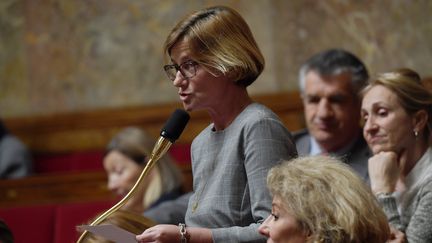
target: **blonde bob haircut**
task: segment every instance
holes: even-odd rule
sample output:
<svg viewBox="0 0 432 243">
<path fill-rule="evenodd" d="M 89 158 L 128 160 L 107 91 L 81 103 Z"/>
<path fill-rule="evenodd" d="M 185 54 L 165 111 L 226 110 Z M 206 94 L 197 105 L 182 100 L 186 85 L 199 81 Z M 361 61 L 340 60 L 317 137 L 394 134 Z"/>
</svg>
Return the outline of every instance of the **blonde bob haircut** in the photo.
<svg viewBox="0 0 432 243">
<path fill-rule="evenodd" d="M 169 59 L 172 48 L 178 43 L 184 41 L 188 44 L 190 52 L 191 58 L 198 63 L 215 76 L 222 74 L 231 78 L 238 84 L 246 87 L 253 83 L 263 70 L 265 63 L 264 58 L 256 42 L 248 25 L 239 13 L 229 7 L 221 6 L 211 7 L 189 14 L 176 25 L 170 33 L 167 38 L 164 45 L 164 52 Z"/>
<path fill-rule="evenodd" d="M 283 162 L 270 170 L 267 179 L 268 187 L 273 196 L 278 196 L 286 210 L 297 219 L 298 223 L 308 235 L 307 243 L 313 242 L 340 243 L 344 242 L 359 243 L 367 242 L 371 243 L 386 242 L 390 234 L 389 226 L 385 215 L 369 188 L 351 168 L 337 159 L 326 156 L 306 156 Z"/>
<path fill-rule="evenodd" d="M 428 116 L 427 125 L 425 126 L 424 135 L 425 140 L 428 139 L 432 129 L 432 94 L 424 85 L 421 81 L 420 75 L 416 72 L 407 68 L 401 68 L 394 71 L 383 73 L 369 83 L 361 93 L 363 97 L 373 86 L 380 85 L 389 89 L 396 95 L 400 104 L 408 115 L 413 115 L 419 111 L 424 110 Z"/>
</svg>

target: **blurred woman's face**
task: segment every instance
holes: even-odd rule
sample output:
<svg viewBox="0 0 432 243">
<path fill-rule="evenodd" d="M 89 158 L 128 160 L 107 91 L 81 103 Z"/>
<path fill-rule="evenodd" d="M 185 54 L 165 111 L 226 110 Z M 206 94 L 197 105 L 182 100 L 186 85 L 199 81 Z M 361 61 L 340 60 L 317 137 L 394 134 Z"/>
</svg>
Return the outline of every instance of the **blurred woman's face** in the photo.
<svg viewBox="0 0 432 243">
<path fill-rule="evenodd" d="M 133 186 L 137 180 L 140 174 L 143 169 L 143 166 L 139 165 L 135 162 L 123 154 L 117 151 L 111 150 L 104 158 L 103 164 L 108 176 L 108 188 L 119 196 L 123 196 L 127 194 Z"/>
<path fill-rule="evenodd" d="M 301 243 L 306 242 L 307 236 L 299 224 L 296 218 L 285 209 L 279 196 L 275 196 L 273 199 L 272 208 L 272 213 L 262 224 L 259 228 L 260 233 L 268 238 L 267 243 Z"/>
<path fill-rule="evenodd" d="M 403 149 L 407 148 L 410 144 L 414 144 L 415 139 L 413 118 L 408 115 L 401 105 L 396 95 L 389 89 L 381 85 L 376 85 L 371 88 L 364 96 L 362 103 L 361 113 L 365 123 L 363 131 L 363 134 L 374 155 L 382 151 L 392 151 L 399 154 Z"/>
</svg>

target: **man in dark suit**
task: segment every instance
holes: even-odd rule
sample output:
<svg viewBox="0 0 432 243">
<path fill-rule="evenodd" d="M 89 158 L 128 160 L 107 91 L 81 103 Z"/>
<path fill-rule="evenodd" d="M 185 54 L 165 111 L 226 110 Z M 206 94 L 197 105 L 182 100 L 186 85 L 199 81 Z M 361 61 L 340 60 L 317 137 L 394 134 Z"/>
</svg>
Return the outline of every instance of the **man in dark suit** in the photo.
<svg viewBox="0 0 432 243">
<path fill-rule="evenodd" d="M 311 57 L 300 69 L 300 89 L 304 106 L 305 117 L 307 129 L 293 133 L 299 155 L 306 155 L 327 154 L 341 158 L 355 170 L 363 179 L 368 180 L 367 162 L 371 154 L 365 141 L 363 138 L 360 125 L 360 111 L 361 99 L 359 95 L 360 90 L 365 86 L 369 77 L 368 72 L 364 64 L 353 54 L 341 49 L 331 49 L 319 53 Z"/>
</svg>

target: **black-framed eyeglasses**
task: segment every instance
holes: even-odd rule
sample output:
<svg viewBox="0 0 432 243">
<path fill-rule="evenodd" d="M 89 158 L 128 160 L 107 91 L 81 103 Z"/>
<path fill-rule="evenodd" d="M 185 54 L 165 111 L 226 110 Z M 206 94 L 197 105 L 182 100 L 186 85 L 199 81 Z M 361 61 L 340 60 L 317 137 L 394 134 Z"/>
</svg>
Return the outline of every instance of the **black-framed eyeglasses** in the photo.
<svg viewBox="0 0 432 243">
<path fill-rule="evenodd" d="M 179 65 L 176 64 L 166 65 L 163 67 L 169 79 L 173 81 L 175 80 L 177 72 L 180 71 L 181 75 L 186 79 L 194 77 L 196 74 L 196 67 L 198 64 L 197 62 L 190 60 L 184 62 Z"/>
</svg>

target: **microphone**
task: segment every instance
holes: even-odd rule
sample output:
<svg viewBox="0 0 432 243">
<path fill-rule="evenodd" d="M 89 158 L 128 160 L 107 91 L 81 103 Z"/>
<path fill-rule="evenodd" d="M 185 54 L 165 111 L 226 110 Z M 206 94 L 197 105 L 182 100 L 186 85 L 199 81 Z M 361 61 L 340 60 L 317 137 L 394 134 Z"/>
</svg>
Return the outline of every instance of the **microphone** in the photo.
<svg viewBox="0 0 432 243">
<path fill-rule="evenodd" d="M 183 131 L 188 122 L 190 118 L 189 114 L 185 111 L 181 109 L 176 109 L 171 116 L 167 121 L 161 131 L 160 135 L 165 138 L 169 140 L 173 143 L 177 140 Z"/>
<path fill-rule="evenodd" d="M 160 137 L 156 143 L 154 147 L 147 165 L 151 163 L 160 159 L 166 152 L 173 143 L 177 140 L 187 124 L 190 118 L 189 114 L 185 111 L 181 109 L 176 109 L 172 114 L 165 124 L 160 133 Z"/>
<path fill-rule="evenodd" d="M 153 149 L 150 157 L 146 165 L 135 184 L 129 192 L 116 204 L 101 215 L 90 224 L 92 226 L 97 225 L 125 204 L 132 196 L 138 187 L 145 180 L 143 180 L 155 163 L 157 161 L 166 153 L 169 148 L 179 137 L 183 131 L 188 122 L 190 118 L 189 114 L 185 111 L 180 109 L 176 109 L 172 114 L 165 124 L 160 133 L 160 136 Z M 82 242 L 88 232 L 89 231 L 84 231 L 81 235 L 77 242 L 78 243 Z"/>
</svg>

